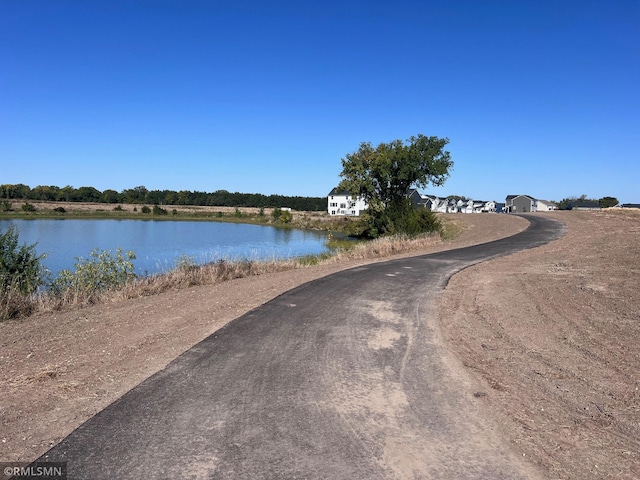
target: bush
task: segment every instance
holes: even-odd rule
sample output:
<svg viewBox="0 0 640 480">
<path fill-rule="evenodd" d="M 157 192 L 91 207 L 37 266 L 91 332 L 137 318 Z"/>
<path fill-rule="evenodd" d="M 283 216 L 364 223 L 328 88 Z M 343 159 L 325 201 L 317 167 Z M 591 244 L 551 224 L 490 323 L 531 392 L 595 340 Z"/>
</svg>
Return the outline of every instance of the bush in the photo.
<svg viewBox="0 0 640 480">
<path fill-rule="evenodd" d="M 11 202 L 7 200 L 2 200 L 4 201 L 0 202 L 0 212 L 7 212 L 12 211 L 12 204 Z"/>
<path fill-rule="evenodd" d="M 166 209 L 162 208 L 157 205 L 154 205 L 153 210 L 153 215 L 168 215 L 168 211 Z"/>
<path fill-rule="evenodd" d="M 141 208 L 141 212 L 144 214 L 148 214 L 151 213 L 151 209 L 147 206 L 146 205 Z"/>
<path fill-rule="evenodd" d="M 279 208 L 274 208 L 271 214 L 274 222 L 280 223 L 287 224 L 291 223 L 293 219 L 293 214 L 288 210 L 283 210 Z"/>
<path fill-rule="evenodd" d="M 0 291 L 5 292 L 12 290 L 27 295 L 35 292 L 37 288 L 43 284 L 47 273 L 42 264 L 45 255 L 37 255 L 35 248 L 37 244 L 19 246 L 18 241 L 18 230 L 12 225 L 6 232 L 0 235 Z"/>
<path fill-rule="evenodd" d="M 134 271 L 134 266 L 131 260 L 135 259 L 135 255 L 132 251 L 124 252 L 119 247 L 113 255 L 111 251 L 95 249 L 90 252 L 88 260 L 81 257 L 76 258 L 75 271 L 62 270 L 51 284 L 52 291 L 57 294 L 63 294 L 70 291 L 76 294 L 85 295 L 89 301 L 94 294 L 107 290 L 115 289 L 123 286 L 128 282 L 136 278 Z"/>
<path fill-rule="evenodd" d="M 32 204 L 27 202 L 22 205 L 22 210 L 26 212 L 34 212 L 37 210 L 35 206 Z"/>
<path fill-rule="evenodd" d="M 64 207 L 60 206 L 53 209 L 56 212 L 62 213 L 66 213 L 66 211 Z"/>
<path fill-rule="evenodd" d="M 389 208 L 379 211 L 365 214 L 363 220 L 366 225 L 362 236 L 372 239 L 385 236 L 402 234 L 412 236 L 442 231 L 442 225 L 435 214 L 426 208 L 416 209 L 409 205 L 394 209 Z"/>
</svg>

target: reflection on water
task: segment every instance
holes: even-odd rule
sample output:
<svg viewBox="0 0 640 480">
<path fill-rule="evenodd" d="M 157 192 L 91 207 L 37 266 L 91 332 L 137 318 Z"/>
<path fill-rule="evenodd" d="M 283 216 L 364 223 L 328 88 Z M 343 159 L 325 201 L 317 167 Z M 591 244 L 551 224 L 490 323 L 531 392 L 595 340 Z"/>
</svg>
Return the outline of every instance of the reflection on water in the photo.
<svg viewBox="0 0 640 480">
<path fill-rule="evenodd" d="M 4 232 L 12 224 L 18 228 L 20 245 L 37 243 L 36 249 L 39 254 L 47 253 L 44 263 L 54 274 L 62 269 L 73 268 L 76 257 L 88 257 L 91 250 L 96 248 L 114 251 L 118 246 L 125 251 L 132 250 L 136 253 L 135 267 L 138 274 L 152 274 L 172 268 L 176 260 L 185 255 L 191 257 L 199 264 L 222 259 L 237 260 L 241 259 L 260 260 L 280 259 L 326 252 L 326 235 L 322 233 L 254 225 L 216 222 L 161 221 L 143 220 L 115 220 L 39 219 L 35 220 L 0 220 L 0 231 Z"/>
</svg>

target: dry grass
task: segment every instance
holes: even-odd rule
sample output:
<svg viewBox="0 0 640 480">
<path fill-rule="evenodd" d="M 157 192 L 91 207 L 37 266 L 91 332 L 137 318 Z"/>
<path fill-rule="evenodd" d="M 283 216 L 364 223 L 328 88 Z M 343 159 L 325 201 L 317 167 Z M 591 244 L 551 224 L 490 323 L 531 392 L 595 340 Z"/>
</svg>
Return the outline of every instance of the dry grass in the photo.
<svg viewBox="0 0 640 480">
<path fill-rule="evenodd" d="M 4 289 L 0 288 L 0 320 L 21 316 L 27 316 L 37 309 L 37 298 L 31 295 L 25 295 L 17 289 L 13 288 Z"/>
</svg>

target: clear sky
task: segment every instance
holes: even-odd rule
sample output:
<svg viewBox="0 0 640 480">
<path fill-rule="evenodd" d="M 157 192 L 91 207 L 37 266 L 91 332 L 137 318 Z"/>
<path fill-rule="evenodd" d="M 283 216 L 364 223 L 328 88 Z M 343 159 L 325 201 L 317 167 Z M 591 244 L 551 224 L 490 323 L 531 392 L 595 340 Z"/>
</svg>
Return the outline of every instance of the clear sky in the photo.
<svg viewBox="0 0 640 480">
<path fill-rule="evenodd" d="M 419 134 L 448 137 L 454 168 L 445 186 L 424 193 L 464 195 L 476 199 L 504 201 L 506 194 L 528 194 L 548 201 L 586 194 L 590 197 L 614 196 L 623 202 L 640 203 L 640 0 L 613 0 L 323 1 L 57 0 L 1 0 L 0 5 L 0 184 L 54 185 L 121 190 L 141 185 L 153 189 L 215 191 L 312 196 L 324 196 L 340 181 L 341 159 L 365 141 L 376 144 Z"/>
</svg>

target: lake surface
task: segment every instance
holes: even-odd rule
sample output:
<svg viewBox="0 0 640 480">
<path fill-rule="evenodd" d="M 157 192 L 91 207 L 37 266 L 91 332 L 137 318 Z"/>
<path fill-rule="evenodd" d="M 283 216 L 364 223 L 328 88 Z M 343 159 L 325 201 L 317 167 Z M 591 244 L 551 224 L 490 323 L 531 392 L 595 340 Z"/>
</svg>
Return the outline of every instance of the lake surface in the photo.
<svg viewBox="0 0 640 480">
<path fill-rule="evenodd" d="M 113 220 L 39 219 L 35 220 L 0 220 L 0 232 L 4 232 L 13 224 L 18 229 L 20 245 L 37 243 L 36 250 L 38 254 L 47 253 L 43 264 L 55 274 L 63 269 L 73 269 L 77 257 L 88 258 L 91 250 L 97 248 L 114 252 L 118 246 L 125 252 L 131 250 L 136 254 L 135 267 L 138 274 L 153 274 L 171 269 L 180 257 L 187 255 L 200 264 L 222 259 L 233 260 L 247 259 L 254 260 L 282 259 L 313 254 L 319 254 L 328 250 L 326 246 L 327 235 L 323 233 L 278 228 L 269 226 L 215 222 L 133 220 Z"/>
</svg>

